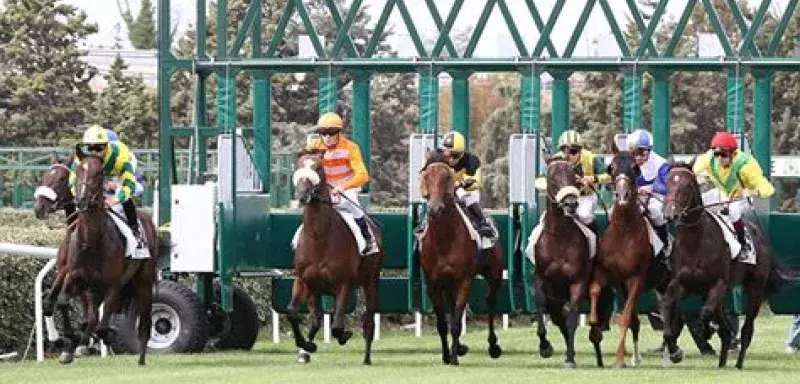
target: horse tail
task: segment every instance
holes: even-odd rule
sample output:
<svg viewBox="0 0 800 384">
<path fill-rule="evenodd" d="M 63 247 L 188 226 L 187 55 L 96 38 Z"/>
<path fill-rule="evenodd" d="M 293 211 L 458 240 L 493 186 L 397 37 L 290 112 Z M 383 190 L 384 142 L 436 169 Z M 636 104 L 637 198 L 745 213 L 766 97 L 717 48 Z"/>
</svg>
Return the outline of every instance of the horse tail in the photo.
<svg viewBox="0 0 800 384">
<path fill-rule="evenodd" d="M 130 280 L 121 288 L 118 296 L 119 304 L 118 308 L 117 313 L 121 314 L 125 314 L 130 313 L 133 309 L 134 304 L 135 294 L 134 284 Z"/>
<path fill-rule="evenodd" d="M 774 259 L 767 279 L 766 290 L 767 295 L 779 292 L 784 287 L 787 285 L 800 282 L 800 271 L 791 268 L 780 264 Z"/>
</svg>

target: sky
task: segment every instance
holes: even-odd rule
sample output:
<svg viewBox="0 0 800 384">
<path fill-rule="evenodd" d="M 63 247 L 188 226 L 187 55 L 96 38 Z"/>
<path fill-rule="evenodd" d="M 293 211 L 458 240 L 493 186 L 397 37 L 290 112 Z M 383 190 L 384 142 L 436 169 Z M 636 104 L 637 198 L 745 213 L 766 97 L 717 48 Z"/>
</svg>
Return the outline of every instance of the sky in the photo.
<svg viewBox="0 0 800 384">
<path fill-rule="evenodd" d="M 100 32 L 90 38 L 87 44 L 109 46 L 113 44 L 117 25 L 124 26 L 118 11 L 117 0 L 62 0 L 86 11 L 90 21 L 97 23 Z M 610 34 L 610 29 L 598 3 L 593 10 L 586 27 L 576 47 L 574 56 L 591 56 L 597 49 L 601 56 L 615 56 L 619 52 Z M 510 38 L 499 8 L 495 7 L 476 50 L 475 57 L 516 56 L 517 52 Z M 561 52 L 567 44 L 579 16 L 585 5 L 586 0 L 568 0 L 551 36 L 557 50 Z M 527 49 L 531 51 L 539 34 L 523 0 L 506 0 L 513 18 L 527 45 Z M 438 35 L 436 28 L 423 0 L 405 0 L 411 11 L 418 30 L 424 39 L 434 40 Z M 173 24 L 177 24 L 179 37 L 188 26 L 195 24 L 195 10 L 196 0 L 171 0 L 171 9 Z M 453 31 L 464 31 L 476 25 L 486 0 L 466 0 L 454 25 Z M 619 26 L 624 29 L 630 14 L 624 0 L 609 0 Z M 387 0 L 364 0 L 363 4 L 373 16 L 372 24 L 376 22 Z M 678 18 L 688 0 L 672 0 L 667 7 L 667 17 Z M 389 21 L 396 32 L 402 35 L 407 32 L 396 6 Z M 536 0 L 535 4 L 546 21 L 556 0 Z M 446 19 L 455 0 L 435 0 L 442 18 Z M 414 48 L 409 39 L 402 36 L 393 41 L 404 52 L 409 52 Z M 772 7 L 775 12 L 782 12 L 789 0 L 774 0 Z M 138 9 L 140 0 L 128 0 L 135 13 Z M 752 6 L 757 6 L 761 0 L 748 0 Z M 600 41 L 599 48 L 591 43 L 596 37 Z M 353 1 L 347 0 L 348 5 Z"/>
</svg>

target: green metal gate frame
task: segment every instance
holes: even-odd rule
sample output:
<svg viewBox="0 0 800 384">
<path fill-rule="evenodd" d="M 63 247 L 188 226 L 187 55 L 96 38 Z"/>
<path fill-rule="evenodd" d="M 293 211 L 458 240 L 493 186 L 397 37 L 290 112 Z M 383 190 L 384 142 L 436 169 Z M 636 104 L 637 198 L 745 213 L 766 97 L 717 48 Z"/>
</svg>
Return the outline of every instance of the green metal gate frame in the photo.
<svg viewBox="0 0 800 384">
<path fill-rule="evenodd" d="M 520 130 L 524 133 L 541 133 L 540 98 L 540 75 L 547 71 L 553 78 L 552 140 L 570 126 L 569 76 L 576 71 L 608 71 L 624 73 L 624 131 L 642 126 L 642 76 L 646 71 L 654 78 L 652 130 L 656 139 L 656 151 L 664 156 L 668 150 L 670 123 L 670 74 L 682 71 L 709 71 L 726 73 L 726 129 L 736 133 L 743 133 L 745 96 L 744 75 L 749 74 L 755 78 L 753 95 L 754 133 L 753 153 L 761 164 L 770 164 L 770 121 L 773 72 L 800 70 L 800 59 L 775 56 L 799 0 L 790 1 L 765 51 L 760 51 L 753 40 L 762 31 L 771 0 L 764 0 L 759 4 L 751 24 L 747 25 L 735 1 L 727 1 L 743 37 L 737 47 L 727 35 L 711 0 L 689 0 L 678 23 L 677 32 L 660 52 L 651 40 L 670 0 L 661 0 L 647 25 L 634 0 L 625 0 L 639 32 L 634 48 L 628 45 L 614 17 L 608 0 L 587 0 L 564 51 L 557 52 L 550 37 L 567 0 L 558 0 L 548 18 L 544 20 L 533 0 L 525 0 L 530 16 L 540 33 L 537 40 L 526 45 L 510 13 L 508 0 L 487 0 L 465 50 L 460 56 L 452 44 L 451 31 L 465 0 L 456 0 L 444 19 L 432 0 L 424 0 L 440 34 L 431 50 L 425 49 L 406 0 L 387 0 L 363 55 L 357 51 L 349 31 L 363 0 L 354 0 L 343 18 L 336 0 L 327 0 L 331 16 L 338 29 L 332 47 L 324 47 L 302 0 L 289 0 L 276 30 L 268 41 L 262 41 L 262 0 L 251 0 L 243 24 L 237 27 L 234 41 L 228 42 L 228 0 L 217 0 L 217 48 L 212 57 L 207 52 L 206 1 L 197 0 L 197 43 L 194 57 L 179 58 L 171 53 L 170 0 L 158 0 L 158 81 L 161 153 L 171 153 L 175 138 L 193 136 L 200 158 L 205 158 L 206 140 L 221 133 L 232 133 L 236 127 L 235 77 L 241 71 L 252 73 L 253 126 L 254 138 L 253 157 L 261 177 L 264 193 L 270 193 L 270 112 L 271 76 L 277 73 L 312 72 L 319 76 L 319 112 L 331 111 L 336 108 L 337 77 L 346 73 L 353 76 L 353 137 L 369 159 L 370 76 L 377 73 L 415 73 L 419 75 L 420 133 L 436 133 L 438 129 L 438 74 L 445 72 L 453 77 L 453 120 L 455 129 L 468 134 L 469 110 L 469 76 L 475 72 L 518 72 L 521 77 L 521 109 Z M 206 100 L 206 80 L 212 73 L 218 76 L 218 125 L 209 127 L 204 102 L 195 102 L 196 127 L 181 127 L 170 124 L 170 77 L 178 70 L 192 71 L 195 83 L 195 100 Z M 721 58 L 676 57 L 675 50 L 695 6 L 703 6 L 725 53 Z M 598 3 L 622 53 L 622 58 L 577 58 L 573 53 L 591 12 Z M 473 54 L 493 9 L 498 7 L 519 53 L 518 58 L 475 58 Z M 416 49 L 417 57 L 378 57 L 376 50 L 390 15 L 395 8 L 400 12 Z M 284 58 L 276 56 L 277 48 L 283 38 L 288 22 L 295 13 L 299 14 L 318 58 Z M 226 265 L 227 253 L 234 252 L 243 240 L 237 237 L 237 198 L 229 206 L 223 207 L 225 232 L 220 235 L 220 278 L 226 285 L 239 266 Z M 170 188 L 173 165 L 166 155 L 160 159 L 160 225 L 170 221 Z M 252 55 L 243 58 L 241 51 L 249 38 Z M 206 165 L 200 162 L 194 182 L 199 182 Z M 223 294 L 223 307 L 230 308 L 229 295 Z M 424 12 L 419 6 L 413 12 Z"/>
</svg>

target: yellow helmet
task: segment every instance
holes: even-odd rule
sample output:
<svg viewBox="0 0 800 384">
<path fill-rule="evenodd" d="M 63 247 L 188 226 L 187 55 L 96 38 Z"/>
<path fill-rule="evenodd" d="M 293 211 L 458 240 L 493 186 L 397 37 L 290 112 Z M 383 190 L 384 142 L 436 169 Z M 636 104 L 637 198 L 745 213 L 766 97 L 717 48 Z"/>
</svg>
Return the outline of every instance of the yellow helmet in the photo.
<svg viewBox="0 0 800 384">
<path fill-rule="evenodd" d="M 343 129 L 343 121 L 341 117 L 337 113 L 333 112 L 327 112 L 320 116 L 317 125 L 318 128 L 332 128 Z"/>
<path fill-rule="evenodd" d="M 102 127 L 98 125 L 92 125 L 85 131 L 82 140 L 82 144 L 86 144 L 90 145 L 95 144 L 109 144 L 109 139 L 107 131 Z"/>
<path fill-rule="evenodd" d="M 464 137 L 460 132 L 454 131 L 450 131 L 444 136 L 442 144 L 443 147 L 448 148 L 455 152 L 464 152 L 466 149 L 466 141 Z"/>
<path fill-rule="evenodd" d="M 563 148 L 569 146 L 582 146 L 581 135 L 577 131 L 573 130 L 565 130 L 560 136 L 558 140 L 558 148 Z"/>
</svg>

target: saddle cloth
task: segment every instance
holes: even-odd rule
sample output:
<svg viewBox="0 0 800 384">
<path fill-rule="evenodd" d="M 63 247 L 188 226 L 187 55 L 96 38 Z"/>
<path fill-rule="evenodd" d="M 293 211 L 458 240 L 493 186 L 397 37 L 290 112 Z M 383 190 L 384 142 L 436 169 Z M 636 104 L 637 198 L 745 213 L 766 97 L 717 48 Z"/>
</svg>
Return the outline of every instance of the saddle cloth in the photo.
<svg viewBox="0 0 800 384">
<path fill-rule="evenodd" d="M 715 212 L 708 211 L 720 227 L 724 235 L 725 240 L 728 245 L 731 254 L 731 258 L 745 264 L 756 265 L 756 254 L 748 228 L 745 229 L 745 238 L 750 248 L 745 256 L 738 260 L 737 257 L 742 251 L 742 247 L 737 237 L 733 228 L 733 225 L 727 217 Z"/>
<path fill-rule="evenodd" d="M 117 214 L 110 212 L 107 213 L 111 218 L 125 239 L 126 246 L 125 257 L 133 259 L 149 259 L 150 255 L 149 250 L 146 244 L 143 244 L 142 248 L 137 251 L 138 240 L 129 226 L 126 221 L 122 219 L 124 217 L 124 212 L 121 204 L 117 204 L 112 208 Z M 141 220 L 139 220 L 139 228 L 143 228 L 142 225 Z"/>
<path fill-rule="evenodd" d="M 493 248 L 498 240 L 498 230 L 493 220 L 489 219 L 487 220 L 492 229 L 495 236 L 491 237 L 486 237 L 482 236 L 478 233 L 469 217 L 459 203 L 456 205 L 459 215 L 467 227 L 470 237 L 476 245 L 480 251 Z M 415 234 L 417 238 L 417 245 L 420 244 L 427 231 L 427 223 L 424 223 L 421 232 Z"/>
<path fill-rule="evenodd" d="M 543 221 L 546 213 L 541 216 L 539 224 L 534 228 L 529 237 L 527 246 L 525 252 L 532 264 L 535 264 L 535 245 L 538 241 L 544 228 L 544 224 Z M 590 228 L 575 218 L 571 218 L 586 237 L 589 243 L 590 253 L 590 258 L 595 258 L 597 247 L 597 241 L 596 236 Z"/>
<path fill-rule="evenodd" d="M 347 225 L 354 237 L 356 241 L 359 250 L 365 250 L 367 246 L 366 240 L 364 238 L 359 227 L 354 218 L 352 214 L 348 212 L 340 210 L 336 210 Z M 296 250 L 299 239 L 303 226 L 302 222 L 293 236 L 291 244 L 292 250 Z"/>
<path fill-rule="evenodd" d="M 644 219 L 648 230 L 648 235 L 650 243 L 653 249 L 653 255 L 656 256 L 663 250 L 665 245 L 656 233 L 650 221 L 651 220 Z"/>
</svg>

